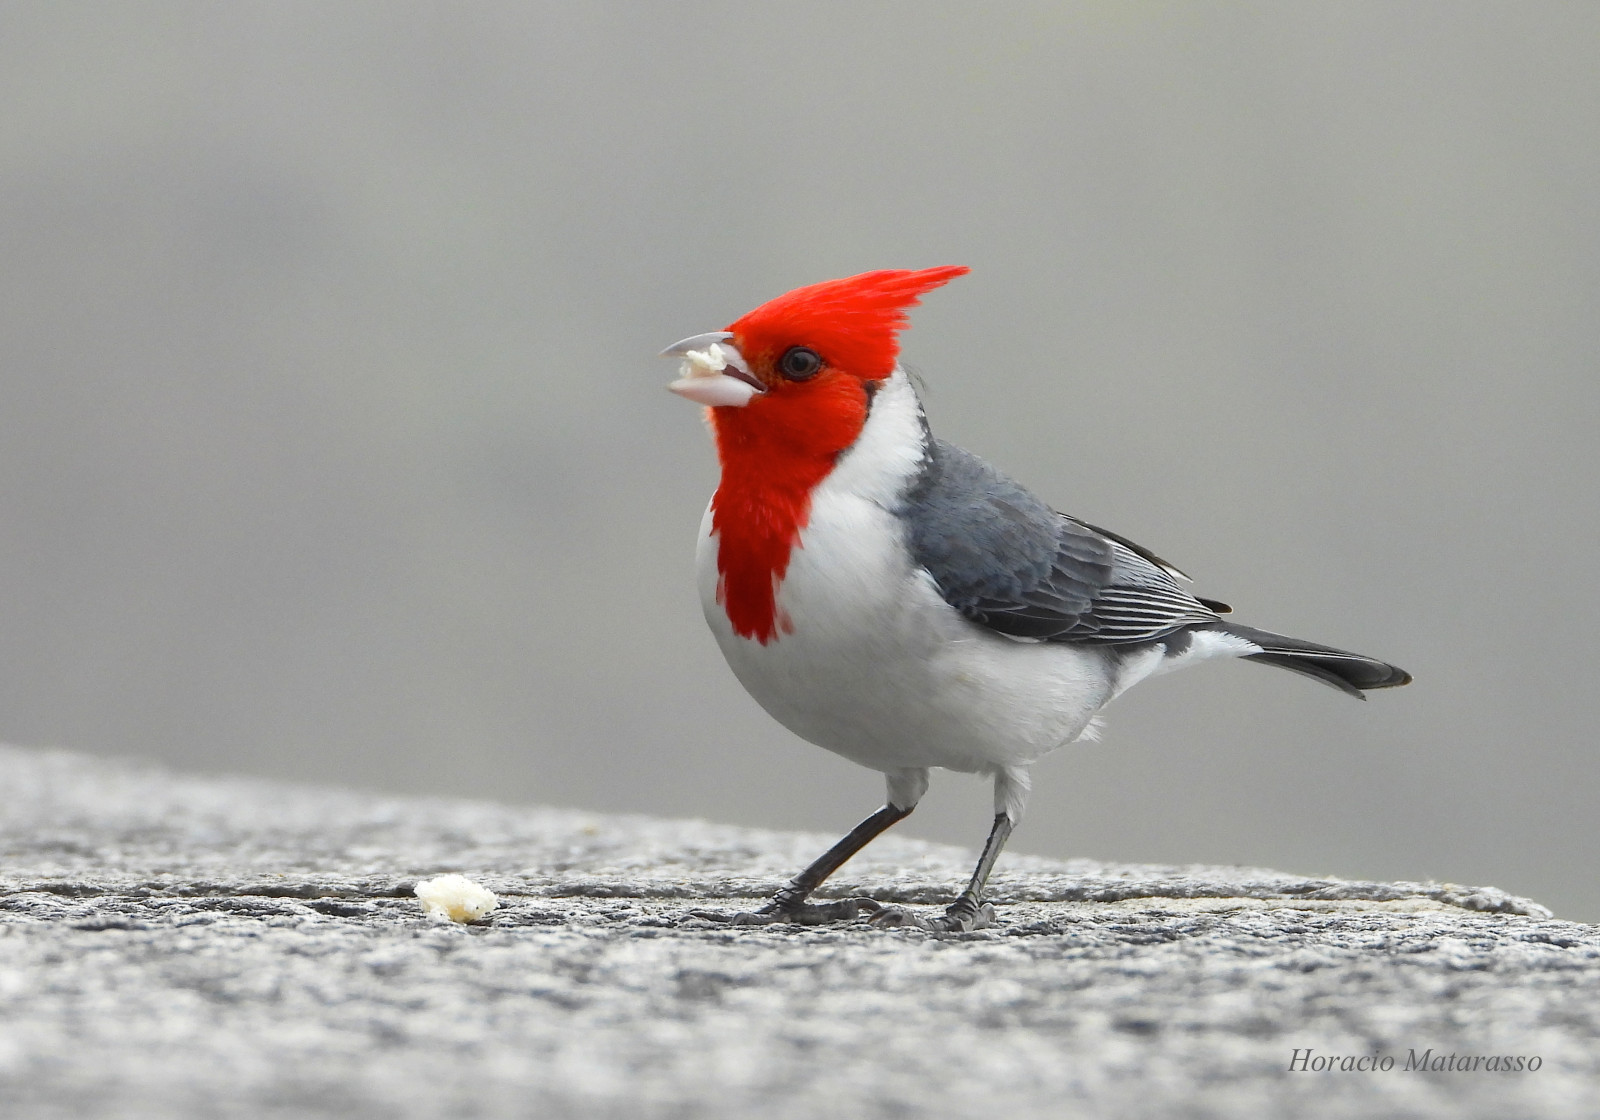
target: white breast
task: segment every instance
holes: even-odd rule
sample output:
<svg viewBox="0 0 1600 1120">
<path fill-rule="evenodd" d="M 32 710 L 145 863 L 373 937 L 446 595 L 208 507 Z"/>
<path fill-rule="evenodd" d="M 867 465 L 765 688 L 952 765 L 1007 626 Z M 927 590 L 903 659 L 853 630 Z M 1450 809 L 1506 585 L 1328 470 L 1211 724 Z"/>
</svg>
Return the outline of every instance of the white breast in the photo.
<svg viewBox="0 0 1600 1120">
<path fill-rule="evenodd" d="M 739 681 L 772 716 L 806 740 L 878 770 L 936 766 L 972 772 L 1025 763 L 1079 737 L 1114 691 L 1115 663 L 1102 649 L 1015 641 L 969 623 L 945 603 L 927 572 L 912 566 L 894 510 L 922 455 L 920 407 L 905 374 L 898 370 L 877 394 L 863 434 L 816 491 L 806 526 L 778 591 L 777 605 L 794 627 L 766 645 L 735 635 L 717 599 L 716 541 L 706 514 L 698 554 L 699 587 L 708 622 Z"/>
</svg>

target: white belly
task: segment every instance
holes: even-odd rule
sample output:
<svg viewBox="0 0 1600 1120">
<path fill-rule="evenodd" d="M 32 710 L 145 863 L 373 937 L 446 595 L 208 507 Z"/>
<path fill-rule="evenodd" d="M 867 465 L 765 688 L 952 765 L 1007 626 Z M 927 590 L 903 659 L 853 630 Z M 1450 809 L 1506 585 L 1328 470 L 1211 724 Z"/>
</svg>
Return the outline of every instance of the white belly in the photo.
<svg viewBox="0 0 1600 1120">
<path fill-rule="evenodd" d="M 735 635 L 717 599 L 716 539 L 710 535 L 709 511 L 702 527 L 698 556 L 699 587 L 707 620 L 737 678 L 769 714 L 801 737 L 865 766 L 883 771 L 936 766 L 962 771 L 989 771 L 998 766 L 1023 765 L 1083 734 L 1098 709 L 1115 693 L 1116 664 L 1099 648 L 1013 641 L 965 621 L 945 603 L 927 573 L 912 568 L 900 544 L 898 520 L 875 500 L 824 485 L 816 494 L 810 517 L 778 591 L 777 606 L 794 626 L 765 645 Z"/>
</svg>

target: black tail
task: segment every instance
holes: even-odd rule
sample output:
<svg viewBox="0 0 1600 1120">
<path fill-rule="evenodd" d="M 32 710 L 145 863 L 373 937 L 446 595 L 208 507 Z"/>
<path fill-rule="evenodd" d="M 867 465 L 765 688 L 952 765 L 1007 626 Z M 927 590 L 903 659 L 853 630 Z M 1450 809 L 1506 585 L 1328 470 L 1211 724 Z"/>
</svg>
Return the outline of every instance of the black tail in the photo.
<svg viewBox="0 0 1600 1120">
<path fill-rule="evenodd" d="M 1411 683 L 1412 677 L 1402 669 L 1374 658 L 1228 622 L 1219 622 L 1204 627 L 1244 639 L 1261 647 L 1263 652 L 1247 655 L 1247 659 L 1274 665 L 1315 679 L 1358 698 L 1365 699 L 1365 690 L 1395 687 Z"/>
</svg>

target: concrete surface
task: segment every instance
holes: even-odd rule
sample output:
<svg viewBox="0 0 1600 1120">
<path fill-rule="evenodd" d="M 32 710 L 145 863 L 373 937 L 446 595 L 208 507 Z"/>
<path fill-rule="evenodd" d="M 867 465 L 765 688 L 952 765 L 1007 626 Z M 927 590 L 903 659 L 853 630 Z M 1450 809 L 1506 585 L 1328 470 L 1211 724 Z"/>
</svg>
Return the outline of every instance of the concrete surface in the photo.
<svg viewBox="0 0 1600 1120">
<path fill-rule="evenodd" d="M 691 907 L 749 908 L 833 838 L 460 801 L 400 799 L 239 779 L 200 778 L 58 752 L 0 749 L 0 1116 L 33 1117 L 1141 1117 L 1559 1117 L 1600 1115 L 1600 929 L 1553 919 L 1542 907 L 1488 888 L 1317 880 L 1242 868 L 1119 866 L 1005 856 L 994 881 L 1001 926 L 968 935 L 937 935 L 864 926 L 731 928 L 686 915 Z M 971 853 L 887 836 L 842 872 L 832 889 L 911 905 L 940 903 L 966 874 Z M 501 908 L 470 928 L 425 919 L 410 889 L 417 879 L 456 870 L 499 892 Z M 1435 1059 L 1455 1054 L 1539 1057 L 1536 1072 L 1406 1072 L 1429 1049 Z M 1289 1071 L 1303 1053 L 1393 1059 L 1391 1071 Z"/>
</svg>

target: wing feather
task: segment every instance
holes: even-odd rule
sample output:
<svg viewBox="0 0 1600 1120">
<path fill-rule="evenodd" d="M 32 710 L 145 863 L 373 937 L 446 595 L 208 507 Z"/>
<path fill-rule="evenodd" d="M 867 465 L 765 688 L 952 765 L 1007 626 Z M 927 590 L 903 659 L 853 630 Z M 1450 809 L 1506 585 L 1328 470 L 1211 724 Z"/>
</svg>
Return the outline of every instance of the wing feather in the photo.
<svg viewBox="0 0 1600 1120">
<path fill-rule="evenodd" d="M 932 575 L 946 601 L 973 622 L 1014 638 L 1110 644 L 1149 642 L 1191 625 L 1216 621 L 1219 613 L 1193 596 L 1177 581 L 1187 578 L 1176 568 L 1135 543 L 1052 510 L 1024 488 L 973 455 L 943 441 L 931 440 L 925 470 L 907 497 L 906 516 L 912 557 Z"/>
</svg>

